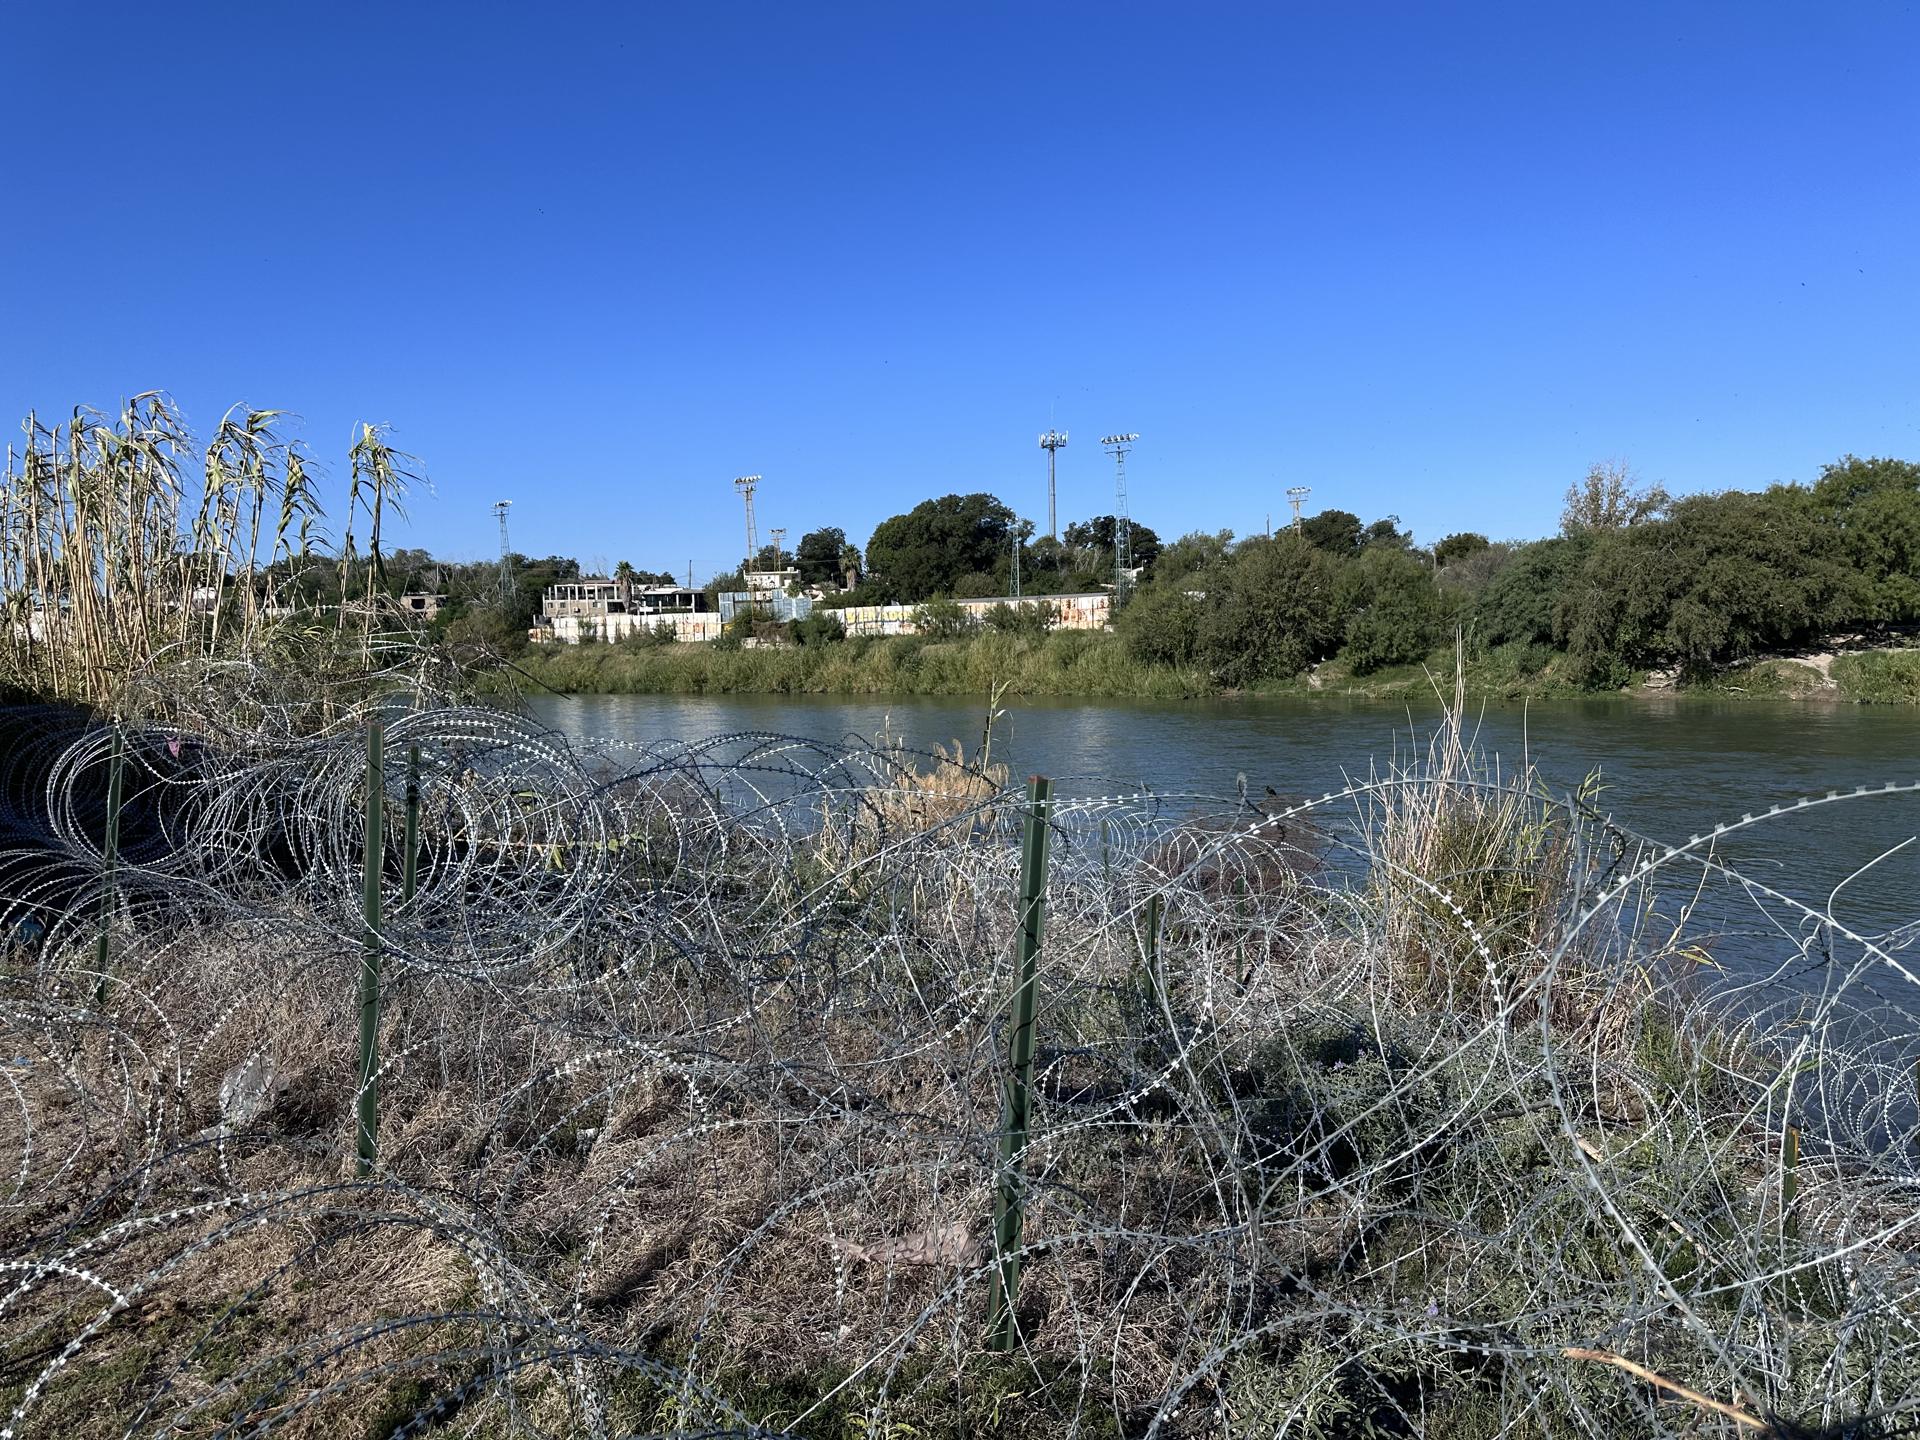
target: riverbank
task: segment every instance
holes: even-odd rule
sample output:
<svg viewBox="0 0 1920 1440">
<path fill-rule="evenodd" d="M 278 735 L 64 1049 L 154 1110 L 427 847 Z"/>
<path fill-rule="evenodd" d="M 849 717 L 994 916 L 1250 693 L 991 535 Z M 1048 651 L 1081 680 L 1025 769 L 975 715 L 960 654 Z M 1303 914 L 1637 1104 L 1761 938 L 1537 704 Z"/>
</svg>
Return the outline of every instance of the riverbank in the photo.
<svg viewBox="0 0 1920 1440">
<path fill-rule="evenodd" d="M 1451 676 L 1456 661 L 1451 649 L 1437 651 L 1425 662 L 1360 674 L 1338 657 L 1288 680 L 1265 682 L 1244 693 L 1226 690 L 1200 668 L 1146 664 L 1131 656 L 1118 636 L 1096 632 L 1060 631 L 1041 637 L 989 633 L 958 640 L 894 637 L 854 639 L 812 646 L 731 648 L 709 645 L 583 645 L 532 649 L 486 683 L 496 689 L 527 687 L 567 694 L 984 695 L 1001 688 L 1015 697 L 1158 700 L 1217 698 L 1235 693 L 1387 700 L 1432 694 L 1435 675 Z M 1920 703 L 1920 649 L 1878 650 L 1769 658 L 1728 670 L 1710 680 L 1684 684 L 1660 672 L 1639 677 L 1629 692 L 1685 691 L 1716 695 L 1903 704 Z M 1465 664 L 1466 693 L 1476 699 L 1564 699 L 1589 694 L 1563 677 L 1559 654 L 1542 646 L 1504 645 L 1472 655 Z"/>
</svg>

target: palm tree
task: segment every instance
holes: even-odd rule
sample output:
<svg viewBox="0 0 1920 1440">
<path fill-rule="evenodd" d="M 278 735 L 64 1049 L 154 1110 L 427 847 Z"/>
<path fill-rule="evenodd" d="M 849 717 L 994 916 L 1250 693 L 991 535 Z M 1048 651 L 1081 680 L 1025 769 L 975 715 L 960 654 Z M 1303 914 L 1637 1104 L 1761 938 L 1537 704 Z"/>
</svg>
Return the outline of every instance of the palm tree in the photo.
<svg viewBox="0 0 1920 1440">
<path fill-rule="evenodd" d="M 860 549 L 848 543 L 841 550 L 840 561 L 846 588 L 850 590 L 857 586 L 861 562 Z"/>
</svg>

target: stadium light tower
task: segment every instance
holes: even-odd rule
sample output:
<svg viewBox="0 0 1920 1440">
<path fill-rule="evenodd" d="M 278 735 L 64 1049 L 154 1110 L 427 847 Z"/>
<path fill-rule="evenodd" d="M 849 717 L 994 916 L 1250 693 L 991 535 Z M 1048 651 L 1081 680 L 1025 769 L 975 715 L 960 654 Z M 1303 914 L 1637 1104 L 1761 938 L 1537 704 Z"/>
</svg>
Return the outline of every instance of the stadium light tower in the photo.
<svg viewBox="0 0 1920 1440">
<path fill-rule="evenodd" d="M 1311 492 L 1311 486 L 1295 486 L 1289 488 L 1286 492 L 1292 507 L 1293 517 L 1293 528 L 1296 534 L 1301 533 L 1302 525 L 1301 515 L 1302 503 Z"/>
<path fill-rule="evenodd" d="M 513 502 L 509 500 L 499 500 L 491 507 L 498 521 L 500 540 L 500 556 L 498 582 L 502 597 L 509 597 L 513 589 L 511 554 L 508 530 L 508 513 Z"/>
<path fill-rule="evenodd" d="M 769 531 L 775 551 L 775 570 L 784 568 L 784 539 L 787 532 L 787 527 L 773 527 Z"/>
<path fill-rule="evenodd" d="M 1048 512 L 1049 534 L 1054 539 L 1058 539 L 1056 499 L 1056 451 L 1068 445 L 1068 432 L 1050 430 L 1040 435 L 1038 445 L 1048 452 Z"/>
<path fill-rule="evenodd" d="M 1130 525 L 1125 469 L 1126 457 L 1139 435 L 1135 433 L 1105 435 L 1099 443 L 1116 459 L 1116 509 L 1114 521 L 1115 571 L 1115 599 L 1119 600 L 1126 582 L 1126 572 L 1132 568 Z"/>
<path fill-rule="evenodd" d="M 742 571 L 743 575 L 754 564 L 754 556 L 757 550 L 757 537 L 754 512 L 754 494 L 762 478 L 758 474 L 738 477 L 733 481 L 734 487 L 744 498 L 747 546 L 746 561 Z"/>
</svg>

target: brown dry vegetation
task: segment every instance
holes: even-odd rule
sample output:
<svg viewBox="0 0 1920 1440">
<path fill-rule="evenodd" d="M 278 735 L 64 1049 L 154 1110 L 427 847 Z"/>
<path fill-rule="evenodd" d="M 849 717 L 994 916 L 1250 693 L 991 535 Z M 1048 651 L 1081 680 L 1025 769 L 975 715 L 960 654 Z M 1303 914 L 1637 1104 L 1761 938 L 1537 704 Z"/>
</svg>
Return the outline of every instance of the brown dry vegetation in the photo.
<svg viewBox="0 0 1920 1440">
<path fill-rule="evenodd" d="M 135 872 L 104 1006 L 83 926 L 12 958 L 5 988 L 0 1167 L 17 1177 L 0 1220 L 0 1407 L 21 1434 L 538 1435 L 742 1432 L 755 1425 L 812 1436 L 1008 1434 L 1724 1434 L 1732 1422 L 1568 1351 L 1604 1350 L 1732 1405 L 1820 1420 L 1898 1411 L 1919 1388 L 1910 1172 L 1892 1149 L 1801 1113 L 1802 1159 L 1783 1171 L 1780 1051 L 1757 1030 L 1734 1038 L 1667 975 L 1669 954 L 1584 913 L 1644 861 L 1591 819 L 1554 812 L 1527 776 L 1497 781 L 1449 734 L 1419 764 L 1330 803 L 1146 820 L 1150 806 L 1060 805 L 1043 962 L 1019 1350 L 983 1351 L 1019 803 L 983 765 L 881 747 L 858 758 L 873 786 L 851 788 L 846 756 L 787 783 L 683 756 L 606 784 L 553 746 L 508 775 L 472 759 L 476 718 L 413 731 L 446 782 L 469 808 L 459 833 L 525 837 L 468 851 L 438 839 L 417 906 L 393 914 L 382 1030 L 380 1168 L 358 1181 L 352 1163 L 358 944 L 346 885 L 356 731 L 233 768 L 312 828 L 303 877 L 221 871 L 217 897 L 169 907 Z M 249 1067 L 269 1077 L 255 1103 L 220 1096 Z M 225 845 L 217 806 L 180 847 Z M 1151 897 L 1166 915 L 1151 965 L 1142 920 Z M 322 780 L 276 791 L 258 778 L 273 767 Z"/>
</svg>

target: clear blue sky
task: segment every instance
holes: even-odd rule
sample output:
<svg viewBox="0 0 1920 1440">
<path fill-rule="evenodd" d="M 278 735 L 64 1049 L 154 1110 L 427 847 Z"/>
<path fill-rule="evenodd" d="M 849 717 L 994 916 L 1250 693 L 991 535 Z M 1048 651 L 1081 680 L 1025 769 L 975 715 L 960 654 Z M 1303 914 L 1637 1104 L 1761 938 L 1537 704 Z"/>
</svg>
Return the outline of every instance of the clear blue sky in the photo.
<svg viewBox="0 0 1920 1440">
<path fill-rule="evenodd" d="M 1280 521 L 1287 484 L 1312 484 L 1310 507 L 1399 514 L 1426 541 L 1455 528 L 1524 537 L 1552 530 L 1562 489 L 1597 458 L 1621 458 L 1680 492 L 1807 477 L 1844 451 L 1920 457 L 1920 20 L 1913 5 L 937 5 L 933 4 L 17 6 L 8 16 L 0 310 L 0 415 L 55 411 L 164 387 L 203 431 L 234 401 L 296 409 L 339 503 L 351 424 L 387 420 L 432 476 L 400 541 L 472 558 L 495 548 L 490 501 L 512 497 L 515 548 L 710 572 L 741 553 L 734 474 L 762 471 L 761 527 L 840 524 L 860 543 L 876 521 L 934 493 L 988 489 L 1045 524 L 1043 430 L 1052 418 L 1074 437 L 1061 457 L 1062 521 L 1112 509 L 1103 432 L 1141 431 L 1130 474 L 1134 514 L 1164 534 Z"/>
</svg>

